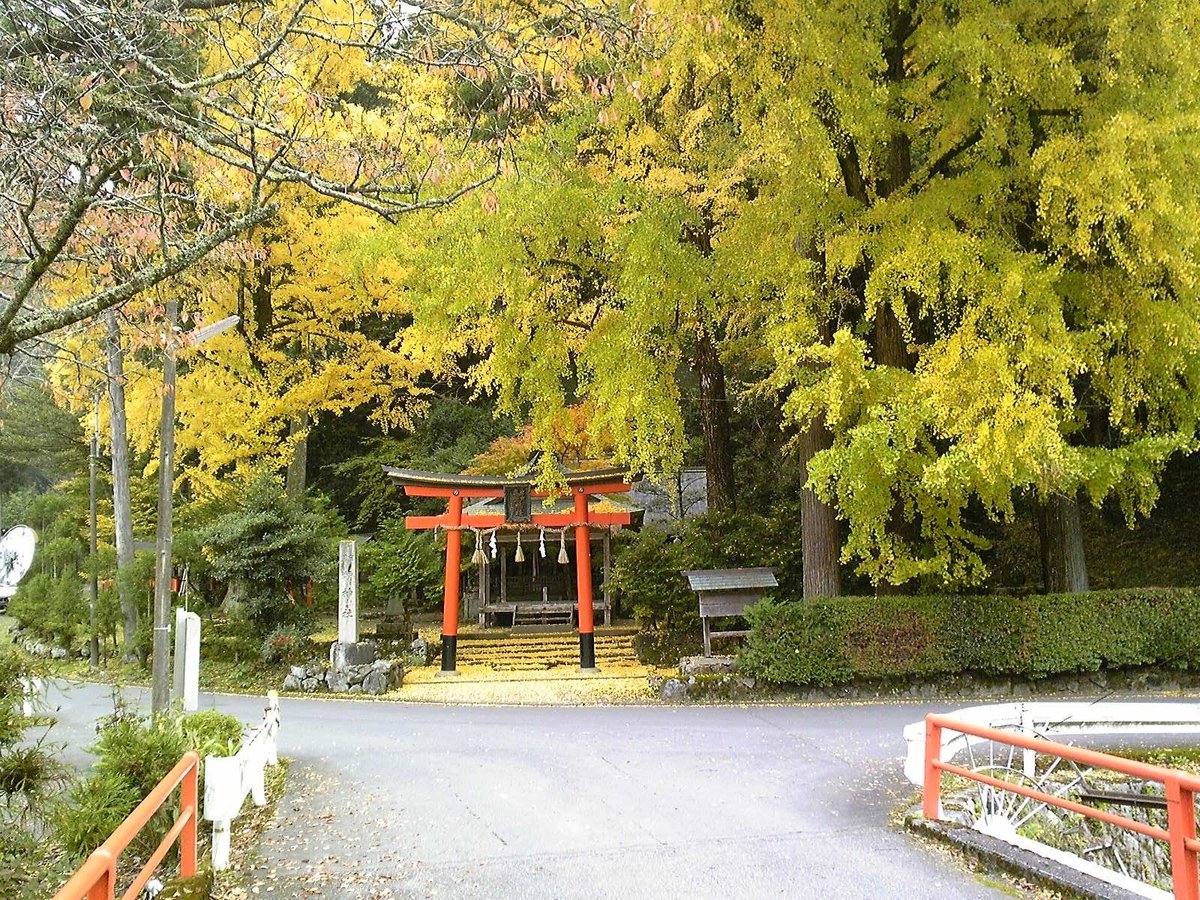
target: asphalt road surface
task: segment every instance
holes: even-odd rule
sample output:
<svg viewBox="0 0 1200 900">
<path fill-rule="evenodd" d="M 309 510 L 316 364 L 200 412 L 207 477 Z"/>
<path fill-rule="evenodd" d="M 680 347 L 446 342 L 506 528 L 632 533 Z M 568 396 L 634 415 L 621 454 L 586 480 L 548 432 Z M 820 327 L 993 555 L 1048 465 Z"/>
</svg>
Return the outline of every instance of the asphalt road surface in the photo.
<svg viewBox="0 0 1200 900">
<path fill-rule="evenodd" d="M 259 896 L 286 898 L 526 898 L 530 900 L 615 898 L 995 898 L 1012 894 L 975 878 L 958 860 L 903 832 L 893 823 L 896 810 L 916 795 L 902 776 L 902 726 L 929 711 L 927 706 L 870 704 L 805 707 L 470 707 L 284 698 L 279 752 L 294 760 L 276 822 L 264 836 L 261 866 L 252 880 Z M 96 718 L 112 705 L 109 689 L 77 685 L 53 692 L 49 702 L 60 711 L 52 739 L 67 742 L 71 761 L 82 765 Z M 261 699 L 204 695 L 202 708 L 214 706 L 251 722 L 261 714 Z"/>
</svg>

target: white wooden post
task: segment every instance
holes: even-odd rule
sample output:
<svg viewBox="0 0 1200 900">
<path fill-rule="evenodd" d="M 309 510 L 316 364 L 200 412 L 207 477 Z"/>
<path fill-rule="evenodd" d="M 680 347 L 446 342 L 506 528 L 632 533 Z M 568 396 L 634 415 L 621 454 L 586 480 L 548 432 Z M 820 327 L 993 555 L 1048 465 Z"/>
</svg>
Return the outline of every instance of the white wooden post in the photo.
<svg viewBox="0 0 1200 900">
<path fill-rule="evenodd" d="M 176 609 L 175 637 L 174 682 L 174 695 L 181 703 L 184 711 L 196 711 L 198 707 L 198 699 L 200 640 L 201 621 L 198 615 L 180 608 Z"/>
<path fill-rule="evenodd" d="M 185 639 L 186 623 L 185 618 L 188 612 L 180 606 L 175 611 L 173 664 L 172 683 L 172 692 L 175 698 L 182 698 L 184 684 L 183 664 L 186 644 Z"/>
<path fill-rule="evenodd" d="M 204 818 L 213 822 L 212 857 L 214 870 L 228 869 L 229 862 L 231 821 L 239 814 L 248 792 L 256 806 L 266 805 L 265 782 L 265 766 L 278 763 L 277 739 L 280 722 L 277 692 L 270 691 L 263 721 L 246 739 L 239 753 L 232 757 L 207 756 L 205 763 Z"/>
<path fill-rule="evenodd" d="M 24 717 L 31 717 L 41 712 L 45 706 L 45 681 L 39 677 L 22 677 L 18 679 L 22 689 L 22 712 Z"/>
</svg>

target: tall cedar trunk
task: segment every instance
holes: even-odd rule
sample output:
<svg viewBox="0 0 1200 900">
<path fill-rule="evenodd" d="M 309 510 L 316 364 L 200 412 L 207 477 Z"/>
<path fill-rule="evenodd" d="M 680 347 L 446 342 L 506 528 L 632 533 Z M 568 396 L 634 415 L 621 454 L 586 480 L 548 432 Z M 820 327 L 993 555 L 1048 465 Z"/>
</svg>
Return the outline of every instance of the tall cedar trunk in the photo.
<svg viewBox="0 0 1200 900">
<path fill-rule="evenodd" d="M 291 420 L 289 426 L 289 432 L 291 436 L 302 435 L 295 441 L 293 455 L 287 467 L 286 480 L 286 494 L 290 499 L 297 500 L 303 496 L 306 486 L 307 464 L 307 448 L 309 421 L 308 415 L 304 414 Z"/>
<path fill-rule="evenodd" d="M 833 508 L 808 487 L 803 487 L 801 494 L 803 572 L 803 595 L 805 599 L 839 596 L 841 592 L 839 562 L 840 543 L 837 522 Z M 815 420 L 800 437 L 799 448 L 805 483 L 808 479 L 808 465 L 817 452 L 832 447 L 832 435 L 822 420 Z"/>
<path fill-rule="evenodd" d="M 703 435 L 704 459 L 707 477 L 707 503 L 710 510 L 734 511 L 736 504 L 736 489 L 730 439 L 729 413 L 723 366 L 706 328 L 702 326 L 697 337 L 695 357 L 695 364 L 700 377 L 700 411 Z"/>
<path fill-rule="evenodd" d="M 131 578 L 134 562 L 134 556 L 126 411 L 124 388 L 124 357 L 119 326 L 114 310 L 109 310 L 105 316 L 107 336 L 107 367 L 112 451 L 111 455 L 117 567 L 117 587 L 123 622 L 123 656 L 127 661 L 138 658 L 137 636 L 139 612 Z"/>
<path fill-rule="evenodd" d="M 1039 517 L 1043 569 L 1046 590 L 1050 593 L 1071 593 L 1088 591 L 1089 587 L 1079 507 L 1077 496 L 1065 496 L 1056 494 L 1051 496 L 1040 506 Z"/>
</svg>

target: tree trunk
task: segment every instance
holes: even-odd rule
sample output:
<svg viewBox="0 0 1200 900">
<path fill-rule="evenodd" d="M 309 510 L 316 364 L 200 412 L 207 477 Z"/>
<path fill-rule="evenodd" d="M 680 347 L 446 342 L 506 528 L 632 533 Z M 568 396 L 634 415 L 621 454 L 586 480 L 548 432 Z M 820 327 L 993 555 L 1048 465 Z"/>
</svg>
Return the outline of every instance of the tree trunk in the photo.
<svg viewBox="0 0 1200 900">
<path fill-rule="evenodd" d="M 902 326 L 891 305 L 881 302 L 875 313 L 872 337 L 872 357 L 876 365 L 892 367 L 912 371 L 913 361 L 909 353 Z"/>
<path fill-rule="evenodd" d="M 220 607 L 221 613 L 231 619 L 240 618 L 243 612 L 245 601 L 249 594 L 249 586 L 241 577 L 230 578 L 226 592 Z"/>
<path fill-rule="evenodd" d="M 1076 495 L 1068 496 L 1053 494 L 1041 506 L 1039 512 L 1042 557 L 1046 591 L 1050 593 L 1071 593 L 1088 591 L 1089 587 L 1078 500 Z"/>
<path fill-rule="evenodd" d="M 881 303 L 875 311 L 872 339 L 872 353 L 875 364 L 913 371 L 915 361 L 908 348 L 906 335 L 893 307 L 887 303 Z M 897 98 L 889 112 L 896 124 L 888 139 L 884 173 L 880 181 L 880 195 L 886 198 L 906 184 L 911 176 L 911 142 L 905 129 L 905 110 L 899 106 Z M 914 30 L 913 14 L 909 0 L 894 0 L 889 11 L 889 39 L 884 49 L 888 81 L 899 88 L 907 79 L 906 58 L 906 45 Z M 920 521 L 910 521 L 904 516 L 901 504 L 897 499 L 888 518 L 888 530 L 915 552 L 920 539 Z M 905 593 L 910 589 L 904 584 L 895 584 L 885 578 L 876 586 L 879 594 Z"/>
<path fill-rule="evenodd" d="M 818 598 L 839 596 L 841 592 L 839 562 L 840 543 L 837 523 L 833 508 L 807 486 L 801 490 L 803 576 L 803 595 L 806 600 Z M 832 446 L 832 436 L 822 420 L 812 422 L 801 436 L 799 444 L 801 462 L 806 485 L 808 480 L 808 465 L 815 454 Z"/>
<path fill-rule="evenodd" d="M 298 500 L 303 497 L 306 486 L 307 464 L 307 443 L 310 420 L 308 414 L 303 414 L 290 420 L 289 433 L 293 437 L 300 435 L 294 444 L 293 454 L 287 468 L 285 490 L 289 499 Z"/>
<path fill-rule="evenodd" d="M 134 594 L 134 585 L 130 583 L 134 564 L 134 556 L 126 411 L 124 388 L 124 358 L 118 321 L 114 309 L 106 312 L 108 390 L 110 406 L 111 449 L 116 554 L 117 558 L 117 589 L 122 612 L 123 644 L 123 658 L 127 661 L 138 660 L 139 654 L 136 638 L 139 615 L 138 604 Z"/>
<path fill-rule="evenodd" d="M 700 379 L 700 411 L 703 435 L 704 459 L 707 477 L 707 501 L 709 510 L 733 511 L 736 507 L 736 487 L 730 442 L 729 405 L 722 362 L 705 326 L 701 326 L 696 342 L 695 363 Z"/>
<path fill-rule="evenodd" d="M 873 357 L 876 365 L 913 370 L 913 360 L 908 351 L 903 329 L 891 306 L 882 303 L 876 311 L 873 332 Z M 915 552 L 920 539 L 920 521 L 906 519 L 900 502 L 897 498 L 888 519 L 888 531 L 898 537 L 904 544 Z M 908 582 L 898 584 L 884 578 L 877 586 L 877 593 L 881 595 L 903 594 L 909 591 Z"/>
<path fill-rule="evenodd" d="M 914 23 L 910 0 L 894 0 L 889 11 L 889 39 L 884 51 L 888 81 L 895 85 L 901 85 L 907 79 L 906 52 L 907 43 L 914 30 Z M 903 127 L 896 127 L 889 136 L 888 141 L 884 175 L 880 185 L 880 196 L 886 197 L 906 184 L 911 174 L 911 140 Z M 900 91 L 895 91 L 889 113 L 897 123 L 903 122 L 906 112 L 900 104 Z"/>
</svg>

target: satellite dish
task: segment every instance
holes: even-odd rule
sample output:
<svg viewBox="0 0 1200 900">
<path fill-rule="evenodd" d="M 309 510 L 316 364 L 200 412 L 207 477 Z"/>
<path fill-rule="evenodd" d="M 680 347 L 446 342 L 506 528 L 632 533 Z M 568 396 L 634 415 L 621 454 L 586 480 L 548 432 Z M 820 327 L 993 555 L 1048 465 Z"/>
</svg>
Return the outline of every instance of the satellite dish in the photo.
<svg viewBox="0 0 1200 900">
<path fill-rule="evenodd" d="M 37 536 L 33 529 L 23 525 L 17 525 L 7 531 L 0 540 L 0 598 L 5 599 L 10 598 L 15 593 L 17 585 L 31 567 L 37 540 Z"/>
</svg>

